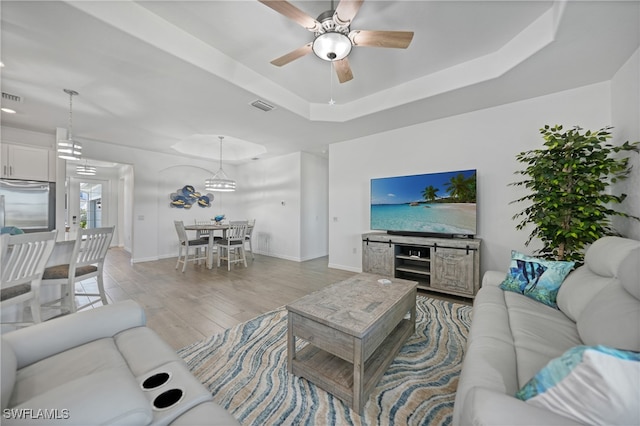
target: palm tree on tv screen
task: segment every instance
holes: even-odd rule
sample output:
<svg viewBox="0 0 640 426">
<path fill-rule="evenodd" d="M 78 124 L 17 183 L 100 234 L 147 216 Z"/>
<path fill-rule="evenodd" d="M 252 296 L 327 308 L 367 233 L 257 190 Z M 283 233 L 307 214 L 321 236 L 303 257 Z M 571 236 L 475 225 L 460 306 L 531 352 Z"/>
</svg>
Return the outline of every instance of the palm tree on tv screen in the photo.
<svg viewBox="0 0 640 426">
<path fill-rule="evenodd" d="M 451 177 L 447 185 L 446 189 L 452 199 L 451 201 L 460 203 L 471 202 L 475 202 L 476 184 L 476 179 L 475 174 L 466 179 L 462 173 L 460 173 L 455 176 Z"/>
<path fill-rule="evenodd" d="M 437 192 L 440 190 L 430 185 L 424 189 L 422 193 L 423 197 L 428 201 L 434 201 L 437 197 Z"/>
</svg>

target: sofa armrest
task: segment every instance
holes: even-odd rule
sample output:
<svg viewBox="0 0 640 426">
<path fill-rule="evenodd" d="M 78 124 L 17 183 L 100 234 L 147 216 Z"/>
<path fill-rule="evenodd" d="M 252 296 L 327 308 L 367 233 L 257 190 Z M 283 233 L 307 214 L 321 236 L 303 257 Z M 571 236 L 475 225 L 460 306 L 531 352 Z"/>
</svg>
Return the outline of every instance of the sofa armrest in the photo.
<svg viewBox="0 0 640 426">
<path fill-rule="evenodd" d="M 505 280 L 506 272 L 501 271 L 489 270 L 484 273 L 482 281 L 482 287 L 489 286 L 498 286 Z"/>
<path fill-rule="evenodd" d="M 461 414 L 460 425 L 487 426 L 529 426 L 533 425 L 560 426 L 582 425 L 566 417 L 554 413 L 548 410 L 537 407 L 511 396 L 488 389 L 476 387 L 468 392 L 464 402 L 463 412 Z"/>
<path fill-rule="evenodd" d="M 146 319 L 144 311 L 139 304 L 131 300 L 129 300 L 68 315 L 14 331 L 2 335 L 2 342 L 9 344 L 15 353 L 19 369 L 38 361 L 64 351 L 98 339 L 112 337 L 120 332 L 128 329 L 146 325 Z"/>
</svg>

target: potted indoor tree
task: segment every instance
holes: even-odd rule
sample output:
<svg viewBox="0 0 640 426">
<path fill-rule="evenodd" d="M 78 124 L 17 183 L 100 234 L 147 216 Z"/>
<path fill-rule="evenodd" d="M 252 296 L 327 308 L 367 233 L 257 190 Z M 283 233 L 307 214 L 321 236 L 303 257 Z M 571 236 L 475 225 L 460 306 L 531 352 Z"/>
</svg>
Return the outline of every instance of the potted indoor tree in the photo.
<svg viewBox="0 0 640 426">
<path fill-rule="evenodd" d="M 619 180 L 626 179 L 630 173 L 629 156 L 616 155 L 621 152 L 638 153 L 640 142 L 612 145 L 606 141 L 611 138 L 611 127 L 583 133 L 579 126 L 565 132 L 560 124 L 553 127 L 546 125 L 540 130 L 545 148 L 522 152 L 516 156 L 517 160 L 526 165 L 526 169 L 515 172 L 525 178 L 509 185 L 526 187 L 531 192 L 511 203 L 529 202 L 529 206 L 512 217 L 521 220 L 516 227 L 519 231 L 529 225 L 534 226 L 526 242 L 527 247 L 534 238 L 539 238 L 544 245 L 537 253 L 546 258 L 579 262 L 583 259 L 585 246 L 606 235 L 616 235 L 610 221 L 612 216 L 620 216 L 640 220 L 640 218 L 615 210 L 614 205 L 622 202 L 627 194 L 616 195 L 607 190 L 609 186 Z"/>
</svg>

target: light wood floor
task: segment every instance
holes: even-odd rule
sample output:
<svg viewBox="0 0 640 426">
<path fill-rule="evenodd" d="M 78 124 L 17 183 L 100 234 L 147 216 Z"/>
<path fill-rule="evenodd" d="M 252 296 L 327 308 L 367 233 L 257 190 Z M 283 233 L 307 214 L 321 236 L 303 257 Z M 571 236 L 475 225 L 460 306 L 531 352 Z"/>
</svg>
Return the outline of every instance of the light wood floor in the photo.
<svg viewBox="0 0 640 426">
<path fill-rule="evenodd" d="M 225 266 L 209 270 L 204 266 L 190 262 L 185 273 L 175 269 L 176 258 L 132 264 L 128 253 L 122 249 L 112 247 L 107 255 L 104 272 L 105 288 L 110 302 L 131 299 L 135 300 L 144 307 L 147 317 L 147 325 L 154 330 L 173 347 L 177 349 L 210 336 L 261 314 L 278 308 L 316 290 L 355 275 L 351 272 L 327 268 L 327 257 L 303 262 L 295 262 L 256 254 L 254 261 L 248 255 L 248 267 L 233 265 L 229 273 Z"/>
<path fill-rule="evenodd" d="M 104 273 L 105 288 L 110 303 L 130 299 L 134 300 L 144 307 L 147 318 L 147 325 L 155 331 L 176 350 L 195 342 L 204 339 L 257 316 L 283 306 L 301 297 L 326 286 L 353 276 L 353 272 L 328 268 L 328 257 L 303 262 L 295 262 L 256 254 L 254 261 L 248 255 L 248 267 L 234 264 L 228 273 L 225 265 L 221 268 L 207 269 L 204 264 L 200 265 L 189 262 L 185 274 L 175 267 L 177 258 L 131 264 L 129 254 L 121 248 L 111 248 L 106 258 Z M 418 291 L 419 293 L 459 303 L 469 304 L 471 300 Z M 95 278 L 77 284 L 89 292 L 98 292 Z"/>
</svg>

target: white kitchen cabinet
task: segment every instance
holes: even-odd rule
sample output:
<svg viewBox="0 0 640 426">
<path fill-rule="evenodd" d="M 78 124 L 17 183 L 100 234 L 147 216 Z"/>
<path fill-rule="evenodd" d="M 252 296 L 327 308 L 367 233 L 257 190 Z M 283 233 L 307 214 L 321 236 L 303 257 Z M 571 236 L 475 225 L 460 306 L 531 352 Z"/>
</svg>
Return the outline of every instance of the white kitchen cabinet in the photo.
<svg viewBox="0 0 640 426">
<path fill-rule="evenodd" d="M 50 149 L 38 147 L 3 143 L 1 147 L 2 159 L 2 178 L 29 180 L 44 181 L 52 181 L 51 176 L 55 171 L 50 169 L 50 164 L 55 164 L 50 157 L 55 157 Z"/>
</svg>

